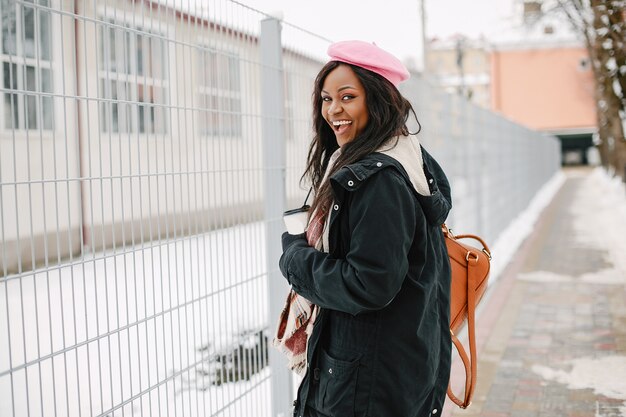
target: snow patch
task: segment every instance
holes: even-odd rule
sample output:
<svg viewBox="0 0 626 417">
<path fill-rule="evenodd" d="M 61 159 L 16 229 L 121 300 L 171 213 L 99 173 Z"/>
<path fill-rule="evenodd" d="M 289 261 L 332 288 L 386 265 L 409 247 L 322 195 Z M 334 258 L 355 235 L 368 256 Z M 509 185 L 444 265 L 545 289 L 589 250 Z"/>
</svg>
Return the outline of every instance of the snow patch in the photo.
<svg viewBox="0 0 626 417">
<path fill-rule="evenodd" d="M 626 274 L 618 269 L 612 268 L 614 269 L 604 269 L 597 272 L 583 274 L 577 279 L 581 282 L 593 284 L 618 285 L 626 285 Z"/>
<path fill-rule="evenodd" d="M 626 285 L 626 238 L 626 196 L 623 183 L 617 178 L 612 178 L 601 168 L 595 168 L 590 175 L 585 171 L 569 175 L 580 178 L 583 182 L 576 192 L 574 200 L 568 210 L 573 217 L 574 243 L 578 247 L 603 251 L 605 259 L 612 267 L 576 276 L 564 275 L 546 271 L 535 271 L 518 275 L 518 279 L 533 282 L 585 283 L 607 285 Z"/>
<path fill-rule="evenodd" d="M 573 280 L 572 276 L 563 275 L 547 271 L 532 271 L 534 272 L 518 274 L 518 279 L 521 280 L 533 282 L 552 283 L 572 282 Z"/>
<path fill-rule="evenodd" d="M 566 371 L 539 365 L 533 365 L 532 371 L 547 380 L 556 382 L 567 385 L 568 389 L 592 389 L 596 395 L 601 395 L 612 398 L 626 401 L 626 379 L 622 376 L 626 374 L 626 356 L 616 356 L 618 355 L 599 358 L 585 357 L 566 362 L 566 365 L 571 365 L 571 371 Z"/>
<path fill-rule="evenodd" d="M 607 285 L 626 285 L 626 276 L 617 269 L 611 268 L 613 269 L 605 269 L 595 272 L 588 273 L 575 277 L 556 273 L 548 271 L 536 271 L 518 274 L 518 279 L 523 281 L 547 283 L 583 283 Z"/>
<path fill-rule="evenodd" d="M 577 191 L 574 201 L 569 209 L 574 218 L 575 242 L 581 247 L 606 251 L 606 260 L 612 264 L 621 274 L 626 275 L 626 257 L 622 255 L 626 252 L 626 240 L 624 236 L 626 232 L 626 195 L 623 182 L 616 178 L 610 178 L 602 168 L 598 168 L 583 179 L 583 183 Z"/>
</svg>

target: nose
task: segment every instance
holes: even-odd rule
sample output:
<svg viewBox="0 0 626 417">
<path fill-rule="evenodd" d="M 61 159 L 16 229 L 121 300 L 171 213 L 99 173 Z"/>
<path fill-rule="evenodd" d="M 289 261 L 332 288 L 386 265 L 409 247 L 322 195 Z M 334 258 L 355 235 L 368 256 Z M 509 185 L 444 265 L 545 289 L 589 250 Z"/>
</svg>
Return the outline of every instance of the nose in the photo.
<svg viewBox="0 0 626 417">
<path fill-rule="evenodd" d="M 341 102 L 337 101 L 333 101 L 329 106 L 328 110 L 328 114 L 330 115 L 337 114 L 341 113 L 342 109 L 341 104 Z"/>
</svg>

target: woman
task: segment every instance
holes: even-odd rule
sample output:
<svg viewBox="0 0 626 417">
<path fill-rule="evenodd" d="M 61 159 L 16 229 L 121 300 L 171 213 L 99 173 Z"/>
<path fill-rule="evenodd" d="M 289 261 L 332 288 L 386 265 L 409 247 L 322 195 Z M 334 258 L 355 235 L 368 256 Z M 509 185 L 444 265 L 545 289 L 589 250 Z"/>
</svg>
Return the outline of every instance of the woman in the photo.
<svg viewBox="0 0 626 417">
<path fill-rule="evenodd" d="M 295 403 L 294 416 L 365 416 L 388 417 L 436 416 L 441 413 L 450 372 L 449 300 L 450 268 L 441 228 L 451 206 L 449 184 L 441 168 L 421 147 L 415 135 L 409 133 L 406 123 L 413 108 L 396 87 L 410 75 L 398 59 L 374 45 L 358 41 L 347 41 L 331 45 L 328 52 L 331 59 L 317 76 L 313 98 L 315 136 L 310 148 L 305 176 L 311 180 L 315 193 L 307 232 L 300 235 L 283 234 L 280 268 L 293 290 L 279 327 L 278 341 L 286 352 L 292 354 L 291 367 L 305 372 Z"/>
</svg>

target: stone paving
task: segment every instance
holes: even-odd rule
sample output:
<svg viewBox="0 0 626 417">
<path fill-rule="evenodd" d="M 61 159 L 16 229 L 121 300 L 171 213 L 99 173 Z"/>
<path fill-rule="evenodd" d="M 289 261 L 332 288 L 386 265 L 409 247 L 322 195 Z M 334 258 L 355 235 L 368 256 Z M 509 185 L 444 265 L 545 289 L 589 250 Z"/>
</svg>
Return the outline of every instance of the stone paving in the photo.
<svg viewBox="0 0 626 417">
<path fill-rule="evenodd" d="M 515 258 L 490 290 L 478 317 L 479 375 L 473 403 L 467 410 L 461 410 L 449 401 L 444 408 L 443 416 L 502 417 L 626 417 L 626 271 L 619 264 L 614 251 L 602 245 L 602 230 L 604 223 L 593 223 L 607 220 L 601 199 L 595 199 L 590 178 L 591 170 L 571 169 L 565 171 L 566 181 L 539 219 L 532 234 L 524 243 Z M 455 392 L 460 392 L 458 374 L 460 368 L 457 362 L 453 368 Z M 621 237 L 626 240 L 626 230 L 622 230 Z M 614 223 L 623 226 L 624 221 Z"/>
</svg>

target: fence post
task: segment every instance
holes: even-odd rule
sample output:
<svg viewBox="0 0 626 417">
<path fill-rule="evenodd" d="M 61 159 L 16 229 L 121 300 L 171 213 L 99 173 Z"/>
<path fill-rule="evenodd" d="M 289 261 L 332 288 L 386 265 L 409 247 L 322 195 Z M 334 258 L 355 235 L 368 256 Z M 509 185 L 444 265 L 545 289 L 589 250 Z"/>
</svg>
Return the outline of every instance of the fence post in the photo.
<svg viewBox="0 0 626 417">
<path fill-rule="evenodd" d="M 275 323 L 283 307 L 288 287 L 278 268 L 278 261 L 282 252 L 280 240 L 284 227 L 282 223 L 282 214 L 285 210 L 286 202 L 285 180 L 286 170 L 285 150 L 284 115 L 281 27 L 280 21 L 275 18 L 267 18 L 261 21 L 261 61 L 262 65 L 261 86 L 264 192 L 264 218 L 266 230 L 266 257 L 268 276 L 268 320 L 271 338 Z M 286 417 L 291 414 L 292 392 L 292 384 L 291 371 L 287 369 L 285 357 L 270 345 L 269 350 L 269 363 L 271 367 L 272 417 Z"/>
</svg>

